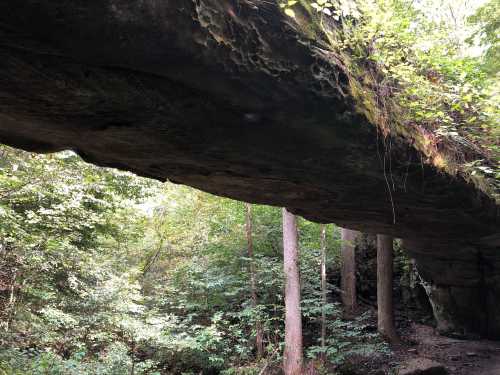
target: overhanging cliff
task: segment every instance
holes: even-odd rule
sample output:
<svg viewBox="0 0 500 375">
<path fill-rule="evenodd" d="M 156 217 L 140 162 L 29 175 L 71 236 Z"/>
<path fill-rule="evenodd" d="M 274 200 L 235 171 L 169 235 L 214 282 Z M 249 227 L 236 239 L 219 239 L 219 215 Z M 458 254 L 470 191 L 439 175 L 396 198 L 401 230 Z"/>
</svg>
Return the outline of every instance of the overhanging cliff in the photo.
<svg viewBox="0 0 500 375">
<path fill-rule="evenodd" d="M 330 222 L 366 232 L 390 234 L 408 240 L 410 253 L 418 260 L 421 273 L 434 286 L 436 301 L 447 313 L 442 315 L 442 329 L 454 330 L 458 328 L 500 337 L 500 314 L 493 301 L 500 295 L 500 209 L 494 199 L 461 177 L 450 175 L 430 164 L 410 139 L 398 136 L 383 137 L 375 126 L 356 110 L 355 103 L 348 93 L 347 78 L 341 70 L 332 69 L 296 31 L 274 2 L 223 0 L 88 0 L 47 2 L 30 0 L 4 0 L 0 5 L 0 142 L 40 153 L 72 148 L 91 163 L 129 170 L 145 176 L 189 185 L 209 192 L 241 200 L 288 207 L 292 211 L 314 221 Z M 481 318 L 481 324 L 470 321 L 471 317 Z M 459 313 L 463 306 L 468 307 L 468 313 Z"/>
</svg>

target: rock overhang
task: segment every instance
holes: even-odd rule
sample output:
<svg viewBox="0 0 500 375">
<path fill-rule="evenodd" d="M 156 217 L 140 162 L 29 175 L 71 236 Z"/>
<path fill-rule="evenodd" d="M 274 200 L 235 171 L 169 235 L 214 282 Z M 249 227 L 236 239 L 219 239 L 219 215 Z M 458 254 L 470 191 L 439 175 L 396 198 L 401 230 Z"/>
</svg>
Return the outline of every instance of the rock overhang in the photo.
<svg viewBox="0 0 500 375">
<path fill-rule="evenodd" d="M 149 177 L 189 185 L 212 193 L 245 201 L 282 206 L 313 221 L 328 222 L 371 233 L 383 233 L 406 239 L 411 245 L 410 253 L 418 259 L 423 273 L 437 285 L 445 286 L 445 304 L 453 304 L 453 296 L 462 294 L 450 289 L 463 274 L 469 275 L 460 287 L 484 288 L 498 284 L 500 211 L 497 201 L 461 177 L 450 175 L 430 164 L 409 138 L 384 135 L 357 110 L 353 99 L 348 95 L 347 80 L 341 69 L 332 69 L 312 51 L 317 47 L 301 39 L 275 5 L 248 1 L 184 0 L 156 1 L 87 0 L 54 2 L 17 0 L 0 3 L 0 142 L 43 153 L 71 148 L 92 163 L 124 169 Z M 492 292 L 475 303 L 493 309 L 491 299 L 498 294 L 497 287 L 488 287 Z"/>
<path fill-rule="evenodd" d="M 0 136 L 4 142 L 41 152 L 71 148 L 93 163 L 120 167 L 151 177 L 185 183 L 214 193 L 248 201 L 287 206 L 296 212 L 317 221 L 335 222 L 360 229 L 409 236 L 433 235 L 485 238 L 499 232 L 498 206 L 493 200 L 460 177 L 449 176 L 426 162 L 410 141 L 400 137 L 386 138 L 357 111 L 346 87 L 346 78 L 340 69 L 334 71 L 312 53 L 311 46 L 300 39 L 276 6 L 248 1 L 123 1 L 117 0 L 46 3 L 23 0 L 0 4 L 3 65 Z"/>
</svg>

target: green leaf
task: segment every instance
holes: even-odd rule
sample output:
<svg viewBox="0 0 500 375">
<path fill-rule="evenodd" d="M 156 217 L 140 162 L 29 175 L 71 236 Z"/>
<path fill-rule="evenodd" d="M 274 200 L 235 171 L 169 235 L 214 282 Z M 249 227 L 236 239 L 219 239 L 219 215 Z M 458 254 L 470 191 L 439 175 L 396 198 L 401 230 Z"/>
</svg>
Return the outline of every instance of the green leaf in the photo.
<svg viewBox="0 0 500 375">
<path fill-rule="evenodd" d="M 290 8 L 286 8 L 284 12 L 286 12 L 284 13 L 290 17 L 295 18 L 295 14 L 294 10 Z"/>
</svg>

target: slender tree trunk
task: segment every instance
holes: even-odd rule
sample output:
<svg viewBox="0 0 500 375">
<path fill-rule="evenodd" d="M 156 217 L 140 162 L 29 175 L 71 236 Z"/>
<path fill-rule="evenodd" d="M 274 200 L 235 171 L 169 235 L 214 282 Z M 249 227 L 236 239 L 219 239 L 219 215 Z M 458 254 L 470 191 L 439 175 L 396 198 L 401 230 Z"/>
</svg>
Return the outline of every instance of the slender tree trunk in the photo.
<svg viewBox="0 0 500 375">
<path fill-rule="evenodd" d="M 250 278 L 251 300 L 252 307 L 255 311 L 258 304 L 257 294 L 256 277 L 256 269 L 254 259 L 253 249 L 252 226 L 252 206 L 249 202 L 246 205 L 246 231 L 248 251 Z M 256 332 L 256 343 L 257 357 L 258 359 L 262 358 L 264 353 L 263 342 L 263 332 L 261 320 L 257 318 L 255 326 Z"/>
<path fill-rule="evenodd" d="M 341 281 L 342 287 L 342 299 L 346 316 L 351 317 L 354 315 L 357 306 L 356 285 L 356 273 L 355 250 L 355 241 L 360 232 L 342 228 L 341 233 L 342 247 L 341 245 L 342 259 Z"/>
<path fill-rule="evenodd" d="M 131 363 L 132 361 L 131 366 L 130 375 L 135 375 L 135 357 L 136 345 L 134 340 L 132 343 L 132 344 Z"/>
<path fill-rule="evenodd" d="M 285 375 L 301 375 L 303 366 L 302 329 L 300 302 L 300 281 L 298 261 L 298 238 L 296 217 L 283 208 L 283 231 L 284 263 L 285 285 L 285 338 L 284 361 L 284 371 Z"/>
<path fill-rule="evenodd" d="M 10 292 L 8 304 L 7 303 L 6 310 L 7 315 L 6 324 L 6 331 L 8 331 L 11 324 L 14 318 L 16 306 L 16 293 L 15 289 L 17 274 L 17 270 L 18 269 L 14 270 L 10 286 Z"/>
<path fill-rule="evenodd" d="M 11 308 L 15 303 L 15 284 L 17 275 L 16 271 L 13 276 L 12 281 L 10 286 L 10 290 L 9 305 Z"/>
<path fill-rule="evenodd" d="M 327 361 L 325 352 L 326 346 L 326 312 L 327 296 L 326 273 L 326 225 L 322 225 L 321 228 L 321 284 L 322 304 L 321 327 L 321 343 L 322 353 L 321 357 L 323 362 Z"/>
<path fill-rule="evenodd" d="M 378 317 L 378 330 L 380 334 L 390 342 L 398 342 L 399 340 L 394 323 L 393 296 L 393 238 L 385 235 L 377 235 L 377 295 Z"/>
</svg>

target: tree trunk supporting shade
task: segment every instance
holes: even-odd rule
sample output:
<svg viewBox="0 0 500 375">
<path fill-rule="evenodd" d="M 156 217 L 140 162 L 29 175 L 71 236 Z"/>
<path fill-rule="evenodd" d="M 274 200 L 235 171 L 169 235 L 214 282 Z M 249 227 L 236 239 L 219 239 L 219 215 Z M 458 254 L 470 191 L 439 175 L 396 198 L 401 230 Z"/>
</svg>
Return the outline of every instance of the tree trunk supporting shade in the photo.
<svg viewBox="0 0 500 375">
<path fill-rule="evenodd" d="M 248 251 L 250 280 L 251 300 L 252 308 L 255 310 L 258 304 L 257 290 L 256 277 L 256 272 L 253 249 L 252 226 L 252 206 L 250 203 L 246 203 L 246 231 Z M 264 350 L 263 345 L 263 334 L 262 323 L 258 317 L 255 324 L 256 334 L 256 344 L 257 358 L 259 359 L 263 357 Z"/>
<path fill-rule="evenodd" d="M 341 284 L 342 284 L 342 300 L 344 307 L 345 316 L 350 317 L 354 315 L 357 306 L 356 285 L 356 274 L 355 251 L 355 241 L 360 232 L 342 228 L 341 233 L 342 247 L 341 245 L 342 259 Z"/>
<path fill-rule="evenodd" d="M 326 360 L 326 355 L 325 351 L 326 347 L 326 312 L 325 310 L 327 302 L 327 294 L 326 271 L 326 225 L 322 225 L 321 228 L 321 286 L 322 304 L 321 327 L 321 344 L 322 352 L 321 356 L 324 363 Z"/>
<path fill-rule="evenodd" d="M 393 237 L 384 235 L 377 235 L 377 295 L 378 317 L 378 330 L 381 335 L 389 341 L 393 343 L 399 341 L 394 322 L 393 295 Z"/>
<path fill-rule="evenodd" d="M 284 370 L 285 375 L 301 375 L 303 366 L 302 329 L 300 302 L 300 279 L 298 261 L 299 254 L 298 249 L 298 238 L 296 217 L 283 208 L 283 234 L 284 256 L 285 292 L 285 346 L 283 362 Z"/>
</svg>

